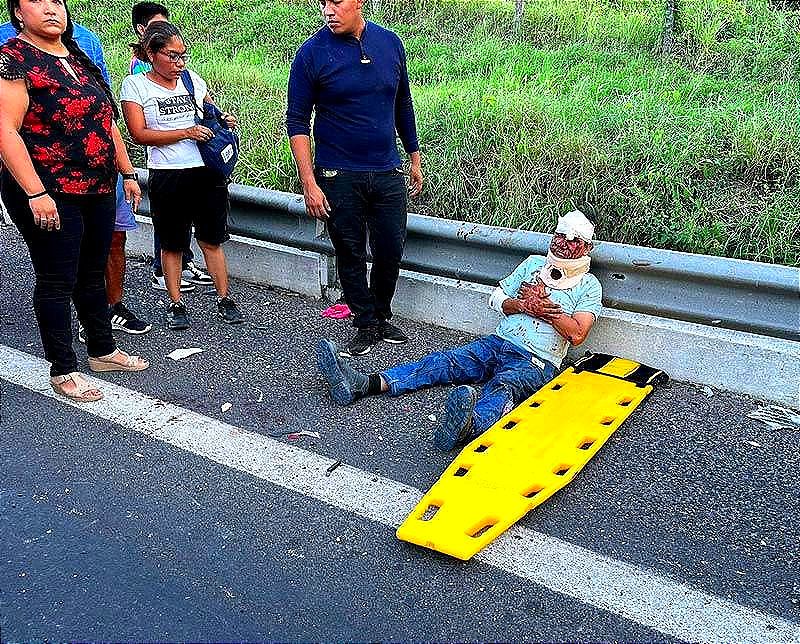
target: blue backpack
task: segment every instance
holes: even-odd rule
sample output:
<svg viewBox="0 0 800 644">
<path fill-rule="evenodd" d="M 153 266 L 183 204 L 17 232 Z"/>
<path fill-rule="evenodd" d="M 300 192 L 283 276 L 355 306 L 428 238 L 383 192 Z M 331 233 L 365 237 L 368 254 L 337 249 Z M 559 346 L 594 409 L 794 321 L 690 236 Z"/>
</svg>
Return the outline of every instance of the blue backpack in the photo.
<svg viewBox="0 0 800 644">
<path fill-rule="evenodd" d="M 219 174 L 227 181 L 232 173 L 238 159 L 240 144 L 238 134 L 230 129 L 222 117 L 222 113 L 214 104 L 203 101 L 202 118 L 199 117 L 200 109 L 196 100 L 194 86 L 188 70 L 183 70 L 181 78 L 190 95 L 195 108 L 195 122 L 213 131 L 214 135 L 208 142 L 196 142 L 202 158 L 205 165 Z"/>
</svg>

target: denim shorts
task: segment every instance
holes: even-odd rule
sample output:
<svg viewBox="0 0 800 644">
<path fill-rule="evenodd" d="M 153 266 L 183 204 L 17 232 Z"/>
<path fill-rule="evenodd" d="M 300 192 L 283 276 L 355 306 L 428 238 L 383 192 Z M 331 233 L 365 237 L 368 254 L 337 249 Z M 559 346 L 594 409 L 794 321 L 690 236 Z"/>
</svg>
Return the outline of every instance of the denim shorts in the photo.
<svg viewBox="0 0 800 644">
<path fill-rule="evenodd" d="M 122 176 L 118 175 L 116 187 L 116 213 L 114 230 L 118 232 L 134 230 L 138 227 L 135 217 L 130 204 L 126 201 L 123 186 Z"/>
</svg>

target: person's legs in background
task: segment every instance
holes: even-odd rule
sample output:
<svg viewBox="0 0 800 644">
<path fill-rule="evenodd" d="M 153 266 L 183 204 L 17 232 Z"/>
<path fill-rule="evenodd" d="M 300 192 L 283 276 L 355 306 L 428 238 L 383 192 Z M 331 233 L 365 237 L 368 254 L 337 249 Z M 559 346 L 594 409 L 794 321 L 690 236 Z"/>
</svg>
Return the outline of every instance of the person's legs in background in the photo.
<svg viewBox="0 0 800 644">
<path fill-rule="evenodd" d="M 136 229 L 137 225 L 130 204 L 126 201 L 121 179 L 118 175 L 116 190 L 116 217 L 105 272 L 105 279 L 107 298 L 112 328 L 132 334 L 144 334 L 151 330 L 152 325 L 140 319 L 123 303 L 125 270 L 126 266 L 125 246 L 127 231 Z"/>
<path fill-rule="evenodd" d="M 331 207 L 331 211 L 327 224 L 328 232 L 335 250 L 337 269 L 345 301 L 354 315 L 352 324 L 357 330 L 356 336 L 349 342 L 341 353 L 346 356 L 357 356 L 367 354 L 380 339 L 379 322 L 375 308 L 375 298 L 369 288 L 367 277 L 367 217 L 369 205 L 368 196 L 370 172 L 352 172 L 318 169 L 317 180 Z"/>
<path fill-rule="evenodd" d="M 160 257 L 165 287 L 170 299 L 166 313 L 167 326 L 172 330 L 184 330 L 189 328 L 188 312 L 181 298 L 181 286 L 182 256 L 187 247 L 186 240 L 191 231 L 190 208 L 191 196 L 185 194 L 185 176 L 188 170 L 182 169 L 169 170 L 151 169 L 148 178 L 148 187 L 153 225 L 160 244 Z"/>
<path fill-rule="evenodd" d="M 366 220 L 369 231 L 369 242 L 373 260 L 370 276 L 370 284 L 369 288 L 374 300 L 380 338 L 385 342 L 397 344 L 408 342 L 408 337 L 402 330 L 387 321 L 392 317 L 391 302 L 396 288 L 406 236 L 407 208 L 407 194 L 405 176 L 396 170 L 383 173 L 374 173 L 371 177 L 370 196 L 370 204 Z"/>
<path fill-rule="evenodd" d="M 214 281 L 208 271 L 198 266 L 194 262 L 194 254 L 191 248 L 191 229 L 187 241 L 187 251 L 183 253 L 182 272 L 182 280 L 192 285 L 205 286 L 214 286 Z"/>
<path fill-rule="evenodd" d="M 224 322 L 231 324 L 238 324 L 244 322 L 244 317 L 230 296 L 227 263 L 222 244 L 230 238 L 227 229 L 228 216 L 230 207 L 227 183 L 208 168 L 194 168 L 186 177 L 186 191 L 194 196 L 194 207 L 192 208 L 196 238 L 217 292 L 217 312 Z"/>
<path fill-rule="evenodd" d="M 162 263 L 160 238 L 154 226 L 153 235 L 153 259 L 151 279 L 151 287 L 157 290 L 167 291 L 164 275 Z M 181 278 L 179 287 L 181 292 L 190 292 L 195 290 L 195 284 L 191 283 L 185 279 Z M 191 235 L 191 229 L 189 232 L 189 240 L 186 244 L 190 243 Z M 191 249 L 188 253 L 191 254 Z"/>
</svg>

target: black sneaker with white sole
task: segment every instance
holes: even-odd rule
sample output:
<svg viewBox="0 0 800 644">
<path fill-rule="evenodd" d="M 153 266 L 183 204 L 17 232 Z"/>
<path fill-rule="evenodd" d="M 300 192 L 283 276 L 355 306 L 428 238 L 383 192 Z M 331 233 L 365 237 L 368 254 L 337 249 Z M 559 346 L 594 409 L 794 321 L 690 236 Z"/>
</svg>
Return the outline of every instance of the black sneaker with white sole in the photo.
<svg viewBox="0 0 800 644">
<path fill-rule="evenodd" d="M 190 261 L 186 263 L 182 271 L 182 279 L 192 284 L 202 286 L 214 286 L 213 278 L 205 271 Z"/>
<path fill-rule="evenodd" d="M 218 300 L 217 304 L 218 312 L 223 321 L 229 324 L 238 324 L 244 322 L 244 317 L 233 300 L 227 296 Z"/>
<path fill-rule="evenodd" d="M 378 329 L 382 341 L 392 344 L 403 344 L 409 341 L 408 337 L 401 329 L 387 321 L 383 321 L 379 323 Z"/>
<path fill-rule="evenodd" d="M 171 302 L 167 309 L 166 316 L 168 328 L 172 330 L 184 330 L 190 327 L 188 312 L 185 306 L 182 302 Z"/>
<path fill-rule="evenodd" d="M 372 347 L 381 340 L 380 332 L 378 326 L 370 326 L 359 328 L 356 335 L 338 355 L 346 357 L 353 357 L 367 354 L 371 351 Z"/>
<path fill-rule="evenodd" d="M 115 330 L 120 330 L 130 334 L 138 335 L 147 333 L 151 330 L 152 325 L 140 319 L 121 302 L 110 307 L 109 312 L 112 328 Z"/>
</svg>

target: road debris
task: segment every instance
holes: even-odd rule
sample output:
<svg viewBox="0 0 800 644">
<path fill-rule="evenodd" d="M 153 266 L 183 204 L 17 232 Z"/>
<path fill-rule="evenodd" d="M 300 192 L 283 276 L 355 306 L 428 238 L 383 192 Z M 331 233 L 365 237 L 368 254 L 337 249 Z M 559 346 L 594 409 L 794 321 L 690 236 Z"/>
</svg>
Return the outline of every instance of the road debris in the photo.
<svg viewBox="0 0 800 644">
<path fill-rule="evenodd" d="M 766 424 L 773 430 L 784 429 L 800 429 L 800 414 L 792 410 L 776 405 L 766 405 L 748 414 L 749 418 L 758 420 Z"/>
<path fill-rule="evenodd" d="M 335 319 L 344 319 L 351 316 L 351 311 L 347 304 L 339 303 L 331 306 L 322 311 L 320 315 L 323 317 Z"/>
<path fill-rule="evenodd" d="M 166 356 L 176 361 L 181 360 L 193 355 L 200 353 L 205 349 L 193 347 L 195 348 L 190 348 L 176 349 Z"/>
<path fill-rule="evenodd" d="M 295 433 L 295 430 L 291 429 L 283 429 L 268 433 L 269 437 L 277 438 L 289 435 Z"/>
<path fill-rule="evenodd" d="M 342 460 L 337 460 L 326 469 L 325 476 L 330 476 L 332 472 L 336 469 L 342 464 Z"/>
<path fill-rule="evenodd" d="M 291 431 L 285 434 L 292 440 L 296 440 L 303 436 L 306 436 L 314 438 L 320 438 L 320 434 L 318 432 L 314 432 L 306 430 L 299 431 Z"/>
<path fill-rule="evenodd" d="M 221 408 L 220 408 L 223 413 L 228 411 L 232 408 L 232 404 L 227 402 L 223 404 L 222 403 Z"/>
<path fill-rule="evenodd" d="M 710 398 L 714 396 L 713 390 L 708 386 L 707 385 L 703 385 L 695 384 L 695 387 L 707 397 Z"/>
</svg>

